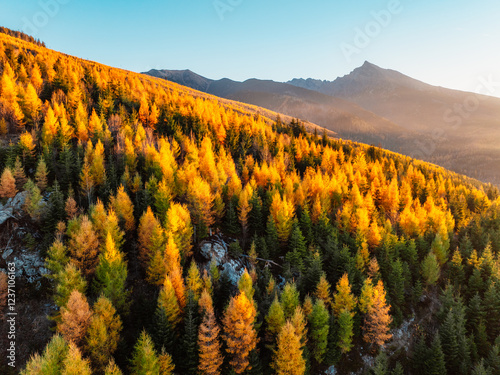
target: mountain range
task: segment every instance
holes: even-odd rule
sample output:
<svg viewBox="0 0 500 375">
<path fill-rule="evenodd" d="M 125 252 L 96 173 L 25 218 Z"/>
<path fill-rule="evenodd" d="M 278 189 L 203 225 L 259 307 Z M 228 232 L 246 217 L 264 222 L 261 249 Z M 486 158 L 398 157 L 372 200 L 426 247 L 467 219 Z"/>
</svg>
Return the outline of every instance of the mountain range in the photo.
<svg viewBox="0 0 500 375">
<path fill-rule="evenodd" d="M 306 79 L 294 79 L 285 83 L 268 80 L 249 79 L 243 82 L 234 81 L 226 78 L 218 80 L 208 79 L 189 70 L 151 70 L 145 74 L 164 79 L 224 98 L 255 105 L 313 123 L 332 131 L 340 137 L 374 145 L 440 165 L 446 168 L 486 182 L 500 185 L 500 99 L 498 98 L 429 85 L 394 70 L 384 69 L 366 61 L 362 66 L 355 69 L 350 73 L 333 81 Z"/>
</svg>

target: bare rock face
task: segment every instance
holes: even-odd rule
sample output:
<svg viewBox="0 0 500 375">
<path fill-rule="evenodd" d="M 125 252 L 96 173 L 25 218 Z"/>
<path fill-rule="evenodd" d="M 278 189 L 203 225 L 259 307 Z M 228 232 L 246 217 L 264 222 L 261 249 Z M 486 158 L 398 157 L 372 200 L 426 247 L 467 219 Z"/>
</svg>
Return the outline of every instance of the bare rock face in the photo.
<svg viewBox="0 0 500 375">
<path fill-rule="evenodd" d="M 5 236 L 2 240 L 6 242 L 0 248 L 0 267 L 7 268 L 7 265 L 13 263 L 15 266 L 15 272 L 16 278 L 20 278 L 38 287 L 42 278 L 48 271 L 45 267 L 44 261 L 35 247 L 31 249 L 27 249 L 23 242 L 23 238 L 29 234 L 39 239 L 39 233 L 32 233 L 32 228 L 26 223 L 22 224 L 23 220 L 19 220 L 24 214 L 23 209 L 28 193 L 24 191 L 19 193 L 14 197 L 8 199 L 5 205 L 0 205 L 0 231 L 4 231 Z M 7 270 L 0 268 L 1 272 Z"/>
<path fill-rule="evenodd" d="M 216 235 L 201 243 L 200 248 L 200 253 L 208 262 L 214 260 L 218 268 L 224 273 L 225 273 L 233 285 L 237 285 L 240 277 L 243 273 L 245 269 L 244 262 L 239 259 L 231 258 L 228 252 L 228 245 L 220 235 Z"/>
<path fill-rule="evenodd" d="M 218 236 L 215 236 L 214 240 L 210 240 L 202 242 L 200 246 L 200 254 L 206 259 L 210 261 L 214 258 L 217 266 L 221 266 L 227 258 L 228 254 L 228 250 L 227 245 L 223 239 Z"/>
<path fill-rule="evenodd" d="M 13 217 L 17 213 L 19 213 L 22 209 L 28 193 L 25 191 L 19 193 L 13 198 L 8 199 L 5 205 L 0 205 L 0 226 L 5 223 L 8 219 Z"/>
</svg>

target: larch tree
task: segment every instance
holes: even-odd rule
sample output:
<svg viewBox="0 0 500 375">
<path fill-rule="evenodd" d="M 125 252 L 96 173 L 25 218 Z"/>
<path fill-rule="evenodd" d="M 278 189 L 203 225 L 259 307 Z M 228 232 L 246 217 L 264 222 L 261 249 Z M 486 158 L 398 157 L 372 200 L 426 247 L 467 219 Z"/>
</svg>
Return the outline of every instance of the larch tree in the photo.
<svg viewBox="0 0 500 375">
<path fill-rule="evenodd" d="M 320 280 L 316 287 L 315 296 L 319 299 L 324 301 L 325 307 L 329 308 L 332 304 L 332 302 L 330 290 L 330 285 L 327 280 L 325 274 L 323 273 L 320 278 Z"/>
<path fill-rule="evenodd" d="M 182 274 L 181 266 L 175 268 L 169 273 L 176 296 L 180 307 L 182 310 L 186 305 L 186 289 L 184 281 Z"/>
<path fill-rule="evenodd" d="M 148 206 L 147 210 L 144 212 L 139 221 L 138 232 L 139 254 L 139 259 L 145 270 L 149 265 L 150 261 L 153 255 L 158 251 L 162 254 L 164 246 L 164 241 L 163 230 L 159 222 L 150 207 Z"/>
<path fill-rule="evenodd" d="M 238 296 L 232 298 L 226 311 L 223 320 L 224 332 L 223 336 L 227 346 L 226 350 L 231 358 L 229 362 L 237 374 L 242 374 L 245 370 L 250 369 L 249 358 L 250 352 L 255 349 L 257 342 L 257 335 L 254 327 L 254 323 L 256 315 L 256 311 L 253 302 L 248 299 L 245 293 L 241 292 Z"/>
<path fill-rule="evenodd" d="M 285 197 L 282 199 L 279 193 L 275 193 L 272 200 L 270 208 L 270 213 L 274 221 L 278 237 L 281 243 L 286 243 L 291 234 L 293 222 L 294 212 L 294 207 L 292 202 Z"/>
<path fill-rule="evenodd" d="M 56 284 L 54 298 L 54 303 L 61 308 L 66 306 L 72 292 L 75 290 L 79 291 L 82 294 L 84 294 L 87 286 L 87 283 L 85 279 L 82 275 L 79 269 L 72 263 L 69 261 L 59 273 L 55 275 Z"/>
<path fill-rule="evenodd" d="M 254 297 L 255 291 L 254 287 L 253 286 L 253 282 L 251 277 L 247 270 L 246 268 L 240 277 L 238 283 L 238 288 L 240 292 L 244 292 L 249 300 L 252 301 Z"/>
<path fill-rule="evenodd" d="M 152 341 L 150 336 L 143 330 L 134 348 L 132 356 L 131 365 L 130 369 L 132 374 L 137 375 L 159 375 L 160 368 L 160 364 L 158 354 L 155 349 Z"/>
<path fill-rule="evenodd" d="M 198 267 L 193 259 L 190 266 L 188 271 L 188 275 L 186 279 L 186 284 L 188 292 L 191 292 L 196 303 L 200 297 L 203 290 L 203 284 Z"/>
<path fill-rule="evenodd" d="M 108 363 L 104 371 L 104 375 L 123 375 L 122 371 L 120 369 L 116 364 L 113 358 L 108 362 Z"/>
<path fill-rule="evenodd" d="M 104 250 L 99 256 L 99 263 L 96 269 L 96 286 L 98 293 L 108 298 L 118 311 L 122 312 L 126 311 L 127 305 L 127 301 L 129 293 L 126 289 L 126 279 L 128 274 L 127 265 L 122 252 L 117 248 L 110 232 L 108 232 Z"/>
<path fill-rule="evenodd" d="M 121 223 L 123 223 L 123 227 L 127 233 L 131 233 L 135 227 L 134 210 L 134 206 L 130 198 L 126 192 L 124 187 L 125 186 L 121 185 L 118 190 L 115 196 L 111 196 L 110 203 L 119 218 Z"/>
<path fill-rule="evenodd" d="M 295 311 L 290 321 L 294 328 L 296 333 L 300 339 L 301 344 L 301 348 L 305 348 L 307 341 L 307 333 L 308 333 L 306 316 L 302 307 L 298 306 Z"/>
<path fill-rule="evenodd" d="M 297 290 L 295 283 L 286 283 L 280 297 L 280 302 L 286 319 L 290 319 L 295 311 L 295 309 L 300 305 L 299 297 L 299 293 Z"/>
<path fill-rule="evenodd" d="M 165 349 L 162 349 L 162 350 L 158 357 L 159 363 L 159 375 L 174 375 L 175 365 L 173 362 L 172 356 L 168 353 L 163 350 Z"/>
<path fill-rule="evenodd" d="M 96 368 L 103 371 L 109 362 L 117 348 L 122 324 L 120 317 L 116 314 L 116 310 L 110 300 L 105 297 L 101 296 L 93 307 L 93 314 L 91 318 L 86 337 L 86 349 Z"/>
<path fill-rule="evenodd" d="M 267 324 L 265 337 L 267 342 L 270 344 L 271 348 L 273 348 L 276 341 L 276 338 L 281 330 L 281 329 L 285 323 L 285 316 L 281 305 L 279 301 L 277 295 L 272 303 L 266 316 L 265 317 L 266 324 Z"/>
<path fill-rule="evenodd" d="M 43 157 L 39 159 L 36 169 L 35 176 L 35 180 L 38 187 L 42 192 L 45 191 L 46 188 L 48 184 L 48 171 L 47 166 Z"/>
<path fill-rule="evenodd" d="M 277 349 L 274 355 L 274 360 L 272 365 L 277 375 L 304 375 L 306 368 L 306 363 L 302 353 L 303 351 L 300 338 L 295 331 L 294 327 L 289 320 L 281 329 L 277 338 Z"/>
<path fill-rule="evenodd" d="M 81 270 L 84 276 L 92 276 L 98 263 L 99 249 L 99 243 L 98 238 L 93 228 L 93 225 L 88 216 L 84 215 L 79 219 L 78 228 L 71 232 L 68 247 L 71 257 L 71 261 Z"/>
<path fill-rule="evenodd" d="M 165 228 L 168 233 L 171 233 L 183 259 L 185 259 L 191 255 L 193 230 L 190 213 L 186 206 L 173 202 L 167 211 L 165 223 Z"/>
<path fill-rule="evenodd" d="M 55 334 L 46 346 L 42 355 L 36 354 L 32 356 L 27 363 L 25 369 L 21 371 L 21 375 L 60 374 L 63 368 L 63 363 L 68 354 L 69 348 L 68 344 L 60 334 Z"/>
<path fill-rule="evenodd" d="M 347 272 L 341 278 L 337 284 L 336 288 L 337 292 L 334 296 L 333 311 L 337 318 L 344 309 L 350 312 L 354 311 L 355 306 L 356 308 L 357 301 L 356 297 L 352 294 Z"/>
<path fill-rule="evenodd" d="M 16 186 L 16 182 L 11 170 L 9 168 L 5 168 L 0 178 L 0 197 L 5 198 L 11 198 L 15 196 L 17 192 Z"/>
<path fill-rule="evenodd" d="M 391 306 L 386 303 L 386 293 L 382 282 L 380 279 L 377 284 L 373 289 L 373 295 L 371 303 L 367 308 L 367 313 L 365 317 L 363 329 L 364 333 L 363 337 L 366 342 L 380 346 L 383 346 L 392 336 L 389 332 L 392 319 L 389 312 Z"/>
<path fill-rule="evenodd" d="M 369 309 L 371 308 L 373 304 L 374 292 L 374 288 L 372 280 L 369 276 L 368 278 L 367 278 L 363 281 L 363 285 L 361 289 L 361 293 L 358 302 L 358 306 L 361 313 L 364 314 L 368 313 Z"/>
<path fill-rule="evenodd" d="M 214 198 L 210 185 L 204 179 L 197 175 L 193 180 L 189 181 L 188 186 L 188 200 L 190 205 L 190 209 L 195 222 L 198 225 L 197 230 L 197 234 L 198 238 L 202 238 L 206 235 L 208 230 L 214 222 L 213 202 Z"/>
<path fill-rule="evenodd" d="M 221 350 L 221 345 L 219 337 L 220 329 L 217 323 L 214 312 L 213 307 L 209 305 L 204 314 L 202 322 L 199 328 L 198 336 L 199 358 L 198 370 L 204 375 L 218 375 L 221 373 L 220 369 L 222 365 L 223 361 Z"/>
<path fill-rule="evenodd" d="M 86 297 L 76 290 L 74 290 L 70 296 L 67 305 L 61 308 L 60 315 L 60 322 L 57 326 L 57 330 L 62 334 L 66 341 L 72 342 L 81 347 L 84 341 L 85 336 L 91 320 L 92 312 L 87 301 Z"/>
<path fill-rule="evenodd" d="M 88 360 L 83 358 L 80 350 L 77 345 L 73 342 L 69 342 L 69 348 L 68 353 L 66 357 L 63 362 L 63 366 L 62 368 L 61 375 L 92 375 L 92 371 Z"/>
<path fill-rule="evenodd" d="M 19 157 L 20 156 L 17 156 L 15 161 L 13 173 L 13 176 L 16 182 L 16 189 L 19 191 L 23 190 L 23 188 L 26 182 L 27 182 L 27 178 L 24 170 L 24 166 L 23 166 Z"/>
<path fill-rule="evenodd" d="M 176 327 L 181 321 L 181 309 L 179 305 L 171 279 L 167 276 L 164 281 L 164 283 L 159 295 L 158 300 L 158 307 L 162 309 L 165 316 L 170 323 L 172 327 Z"/>
</svg>

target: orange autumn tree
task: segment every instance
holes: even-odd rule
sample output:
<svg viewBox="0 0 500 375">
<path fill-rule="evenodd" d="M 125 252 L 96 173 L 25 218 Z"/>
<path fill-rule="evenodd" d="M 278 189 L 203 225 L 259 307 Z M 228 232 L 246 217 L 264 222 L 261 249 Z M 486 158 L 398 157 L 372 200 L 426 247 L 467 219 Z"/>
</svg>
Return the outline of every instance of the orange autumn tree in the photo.
<svg viewBox="0 0 500 375">
<path fill-rule="evenodd" d="M 91 322 L 92 312 L 85 296 L 77 290 L 73 290 L 69 298 L 67 305 L 61 308 L 60 317 L 60 321 L 57 326 L 57 330 L 62 334 L 66 341 L 73 342 L 78 346 L 82 345 L 87 332 L 87 330 Z"/>
<path fill-rule="evenodd" d="M 205 291 L 204 291 L 200 300 L 200 307 L 204 307 L 205 311 L 202 322 L 199 328 L 198 335 L 199 357 L 199 363 L 198 368 L 202 375 L 218 375 L 221 373 L 220 368 L 223 362 L 223 358 L 221 352 L 221 345 L 219 337 L 220 329 L 217 323 L 214 312 L 210 295 Z"/>
<path fill-rule="evenodd" d="M 389 332 L 392 319 L 389 312 L 391 306 L 386 303 L 386 293 L 382 282 L 380 279 L 377 284 L 373 289 L 372 300 L 367 309 L 367 313 L 365 317 L 363 329 L 364 333 L 363 337 L 366 342 L 380 346 L 382 346 L 393 336 Z"/>
<path fill-rule="evenodd" d="M 237 374 L 240 374 L 251 368 L 249 364 L 249 354 L 257 346 L 257 335 L 254 327 L 254 323 L 256 315 L 255 307 L 253 302 L 249 300 L 244 292 L 240 292 L 238 296 L 232 298 L 227 309 L 223 319 L 224 332 L 223 336 L 227 346 L 226 350 L 231 357 L 229 363 Z"/>
<path fill-rule="evenodd" d="M 15 196 L 17 192 L 16 186 L 16 182 L 11 170 L 9 168 L 5 168 L 0 178 L 0 197 L 5 198 L 10 198 Z"/>
</svg>

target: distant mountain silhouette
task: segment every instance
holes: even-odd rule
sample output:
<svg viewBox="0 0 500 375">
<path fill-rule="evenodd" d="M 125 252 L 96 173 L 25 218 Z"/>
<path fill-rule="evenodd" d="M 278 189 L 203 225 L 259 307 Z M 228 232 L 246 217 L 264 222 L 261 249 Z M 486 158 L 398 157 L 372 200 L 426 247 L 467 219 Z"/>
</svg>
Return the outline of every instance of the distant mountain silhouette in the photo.
<svg viewBox="0 0 500 375">
<path fill-rule="evenodd" d="M 337 133 L 341 137 L 376 145 L 433 163 L 487 182 L 500 184 L 500 99 L 430 85 L 414 79 L 394 70 L 381 68 L 366 61 L 362 66 L 355 69 L 349 74 L 332 81 L 308 79 L 294 79 L 286 83 L 264 80 L 250 79 L 240 83 L 229 79 L 211 80 L 190 71 L 153 70 L 146 73 L 153 76 L 163 78 L 217 96 L 259 106 L 315 123 Z"/>
</svg>

